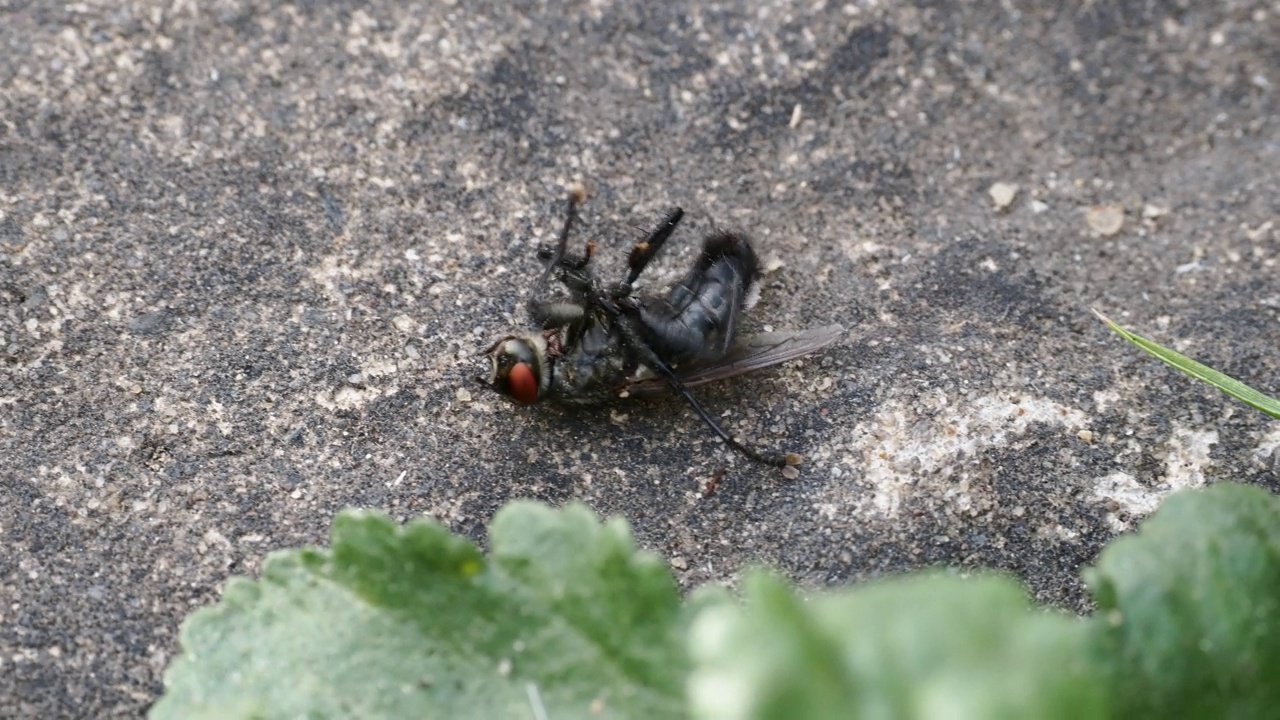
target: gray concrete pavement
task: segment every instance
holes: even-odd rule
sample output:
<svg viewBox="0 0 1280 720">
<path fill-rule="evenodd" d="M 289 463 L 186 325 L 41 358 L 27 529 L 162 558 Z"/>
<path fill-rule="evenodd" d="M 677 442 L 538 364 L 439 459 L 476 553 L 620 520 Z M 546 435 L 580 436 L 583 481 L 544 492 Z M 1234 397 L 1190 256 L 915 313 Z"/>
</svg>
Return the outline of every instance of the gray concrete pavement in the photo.
<svg viewBox="0 0 1280 720">
<path fill-rule="evenodd" d="M 642 545 L 667 556 L 683 585 L 731 580 L 758 561 L 816 587 L 939 563 L 1003 568 L 1025 579 L 1038 599 L 1075 610 L 1088 608 L 1078 571 L 1172 488 L 1231 478 L 1279 489 L 1280 429 L 1254 412 L 1141 356 L 1102 328 L 1091 307 L 1273 393 L 1280 370 L 1278 8 L 1270 2 L 1164 3 L 789 3 L 175 3 L 142 1 L 125 5 L 0 2 L 0 717 L 137 716 L 157 695 L 181 619 L 276 548 L 325 541 L 331 516 L 345 506 L 378 507 L 402 519 L 429 515 L 482 542 L 486 520 L 508 498 L 582 499 L 603 513 L 628 516 Z M 785 328 L 844 322 L 849 336 L 826 354 L 699 393 L 736 433 L 808 456 L 794 482 L 728 455 L 681 404 L 669 400 L 582 412 L 514 408 L 475 389 L 479 349 L 521 321 L 537 243 L 555 234 L 566 182 L 591 186 L 584 226 L 608 263 L 675 204 L 688 216 L 654 280 L 681 273 L 711 227 L 750 231 L 770 271 L 750 326 Z M 701 483 L 723 466 L 729 473 L 704 499 Z"/>
</svg>

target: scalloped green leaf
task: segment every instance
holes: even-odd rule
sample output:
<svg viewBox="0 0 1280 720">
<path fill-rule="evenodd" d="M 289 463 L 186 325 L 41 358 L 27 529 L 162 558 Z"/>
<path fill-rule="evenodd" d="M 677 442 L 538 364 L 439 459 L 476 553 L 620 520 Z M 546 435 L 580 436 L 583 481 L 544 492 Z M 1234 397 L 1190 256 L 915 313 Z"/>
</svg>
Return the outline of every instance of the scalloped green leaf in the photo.
<svg viewBox="0 0 1280 720">
<path fill-rule="evenodd" d="M 747 582 L 748 607 L 723 605 L 709 609 L 694 624 L 690 647 L 696 666 L 689 686 L 694 715 L 706 718 L 781 718 L 804 717 L 879 718 L 1106 718 L 1106 689 L 1091 665 L 1083 620 L 1031 609 L 1024 590 L 1015 581 L 998 575 L 965 579 L 940 573 L 929 573 L 801 599 L 781 581 L 758 574 Z"/>
<path fill-rule="evenodd" d="M 575 503 L 558 512 L 535 503 L 516 501 L 499 512 L 490 529 L 492 552 L 488 561 L 473 544 L 431 521 L 416 521 L 400 527 L 381 514 L 346 510 L 335 519 L 331 550 L 288 550 L 268 557 L 261 581 L 233 579 L 219 604 L 193 613 L 181 632 L 182 653 L 166 674 L 166 693 L 151 711 L 152 718 L 219 717 L 675 717 L 684 713 L 684 683 L 689 666 L 682 642 L 686 622 L 672 577 L 658 557 L 637 550 L 626 523 L 617 520 L 601 524 L 590 510 Z"/>
<path fill-rule="evenodd" d="M 1135 535 L 1118 538 L 1103 551 L 1096 566 L 1084 573 L 1099 606 L 1094 620 L 1100 661 L 1108 664 L 1116 680 L 1119 717 L 1174 717 L 1241 718 L 1272 717 L 1280 708 L 1280 552 L 1280 498 L 1253 486 L 1223 484 L 1171 495 Z"/>
</svg>

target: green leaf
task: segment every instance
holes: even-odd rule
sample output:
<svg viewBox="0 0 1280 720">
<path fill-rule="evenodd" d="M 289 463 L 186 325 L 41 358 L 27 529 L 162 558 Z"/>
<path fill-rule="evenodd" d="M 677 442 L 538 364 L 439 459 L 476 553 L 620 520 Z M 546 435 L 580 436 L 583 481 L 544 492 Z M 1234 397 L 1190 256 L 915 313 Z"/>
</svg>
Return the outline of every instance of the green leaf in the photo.
<svg viewBox="0 0 1280 720">
<path fill-rule="evenodd" d="M 1033 718 L 1106 718 L 1107 689 L 1092 667 L 1083 620 L 1031 610 L 1022 587 L 1006 577 L 986 576 L 966 580 L 936 572 L 873 584 L 851 591 L 824 593 L 804 602 L 779 580 L 759 574 L 747 582 L 748 608 L 724 605 L 707 610 L 695 623 L 690 646 L 696 665 L 690 684 L 694 716 L 709 718 Z"/>
<path fill-rule="evenodd" d="M 1249 386 L 1198 362 L 1122 328 L 1105 316 L 1095 310 L 1095 314 L 1107 324 L 1112 330 L 1131 343 L 1160 360 L 1189 375 L 1213 386 L 1233 397 L 1275 418 L 1280 418 L 1280 401 L 1263 394 Z"/>
<path fill-rule="evenodd" d="M 380 514 L 347 510 L 335 519 L 331 550 L 284 551 L 268 557 L 261 581 L 231 580 L 219 605 L 195 612 L 181 631 L 182 654 L 166 674 L 166 694 L 151 711 L 154 718 L 219 717 L 495 717 L 676 717 L 684 713 L 684 683 L 689 667 L 682 640 L 685 620 L 671 575 L 657 556 L 636 551 L 628 526 L 619 520 L 601 525 L 587 508 L 573 504 L 558 513 L 538 504 L 517 501 L 500 510 L 490 529 L 492 555 L 488 563 L 474 545 L 430 521 L 415 521 L 401 528 Z"/>
<path fill-rule="evenodd" d="M 1108 663 L 1117 682 L 1119 717 L 1273 718 L 1280 707 L 1280 551 L 1280 498 L 1252 486 L 1221 484 L 1206 489 L 1172 494 L 1136 535 L 1119 538 L 1104 550 L 1096 567 L 1084 575 L 1099 605 L 1093 622 L 1099 658 Z"/>
</svg>

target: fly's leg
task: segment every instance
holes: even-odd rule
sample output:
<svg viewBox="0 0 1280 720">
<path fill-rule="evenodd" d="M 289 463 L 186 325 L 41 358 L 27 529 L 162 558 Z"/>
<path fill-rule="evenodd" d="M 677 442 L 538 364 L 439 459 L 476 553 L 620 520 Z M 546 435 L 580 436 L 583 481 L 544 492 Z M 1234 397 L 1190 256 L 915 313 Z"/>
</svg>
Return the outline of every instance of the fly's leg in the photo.
<svg viewBox="0 0 1280 720">
<path fill-rule="evenodd" d="M 558 237 L 556 249 L 550 252 L 540 250 L 538 254 L 540 259 L 548 261 L 539 280 L 544 280 L 551 273 L 553 269 L 562 265 L 566 256 L 568 238 L 573 225 L 578 217 L 578 206 L 586 199 L 586 190 L 582 185 L 576 183 L 569 188 L 567 213 L 561 231 Z M 590 256 L 590 249 L 582 263 L 584 267 Z"/>
<path fill-rule="evenodd" d="M 625 281 L 616 289 L 614 294 L 615 298 L 620 298 L 630 295 L 632 286 L 653 258 L 673 233 L 683 216 L 683 211 L 679 208 L 675 208 L 654 231 L 642 241 L 634 245 L 628 257 L 629 272 Z"/>
<path fill-rule="evenodd" d="M 562 328 L 580 320 L 584 317 L 585 311 L 581 304 L 565 302 L 549 302 L 534 301 L 529 304 L 529 313 L 531 318 L 545 329 Z"/>
<path fill-rule="evenodd" d="M 583 257 L 570 259 L 567 252 L 568 237 L 578 216 L 577 211 L 579 205 L 585 201 L 586 191 L 581 185 L 576 184 L 570 188 L 566 218 L 554 250 L 544 248 L 539 250 L 538 257 L 546 262 L 540 281 L 545 280 L 554 270 L 570 271 L 562 273 L 562 281 L 574 291 L 588 293 L 592 290 L 590 280 L 584 271 L 593 256 L 596 247 L 595 243 L 587 243 Z M 634 245 L 628 257 L 629 272 L 626 280 L 615 288 L 612 294 L 616 300 L 630 296 L 632 286 L 653 258 L 673 233 L 683 216 L 683 209 L 675 208 L 654 231 L 642 241 Z"/>
<path fill-rule="evenodd" d="M 723 429 L 706 411 L 674 372 L 643 339 L 629 320 L 611 303 L 602 303 L 618 321 L 616 326 L 626 342 L 637 355 L 641 362 L 649 367 L 666 381 L 674 391 L 680 395 L 709 427 L 727 444 L 733 449 L 751 460 L 776 467 L 783 467 L 800 464 L 801 460 L 799 455 L 792 453 L 763 452 L 739 442 Z"/>
<path fill-rule="evenodd" d="M 572 257 L 566 252 L 558 253 L 559 260 L 550 269 L 581 271 L 587 266 L 594 255 L 597 245 L 593 242 L 587 242 L 583 256 L 577 257 Z M 538 255 L 539 259 L 549 261 L 553 256 L 553 252 L 548 248 L 539 248 Z"/>
<path fill-rule="evenodd" d="M 533 296 L 527 304 L 529 315 L 545 328 L 556 328 L 565 326 L 581 318 L 583 314 L 581 303 L 568 303 L 538 300 L 538 291 L 552 272 L 570 289 L 576 299 L 581 300 L 593 292 L 593 282 L 587 268 L 596 248 L 594 243 L 587 243 L 584 254 L 580 257 L 569 257 L 567 251 L 568 237 L 578 217 L 578 207 L 586 199 L 586 190 L 581 184 L 574 184 L 569 190 L 566 216 L 554 249 L 544 247 L 539 249 L 538 257 L 546 263 L 543 272 L 535 284 Z"/>
</svg>

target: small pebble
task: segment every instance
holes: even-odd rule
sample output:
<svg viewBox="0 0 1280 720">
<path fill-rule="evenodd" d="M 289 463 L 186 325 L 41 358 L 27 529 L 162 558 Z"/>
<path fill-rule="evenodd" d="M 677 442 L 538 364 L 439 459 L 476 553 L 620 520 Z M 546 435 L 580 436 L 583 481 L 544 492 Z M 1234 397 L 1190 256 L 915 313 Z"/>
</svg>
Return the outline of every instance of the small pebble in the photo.
<svg viewBox="0 0 1280 720">
<path fill-rule="evenodd" d="M 404 314 L 399 314 L 392 319 L 393 326 L 400 332 L 407 334 L 411 333 L 414 328 L 414 322 L 410 317 Z"/>
<path fill-rule="evenodd" d="M 803 118 L 803 113 L 801 104 L 797 103 L 793 109 L 789 123 L 789 128 L 794 130 L 799 127 Z"/>
<path fill-rule="evenodd" d="M 1016 198 L 1019 188 L 1015 185 L 1003 182 L 997 182 L 989 188 L 989 194 L 997 211 L 1003 211 L 1008 209 L 1013 203 Z"/>
<path fill-rule="evenodd" d="M 1086 220 L 1091 230 L 1103 236 L 1108 237 L 1116 235 L 1122 229 L 1124 221 L 1124 209 L 1117 205 L 1097 205 L 1089 208 L 1086 215 Z"/>
</svg>

